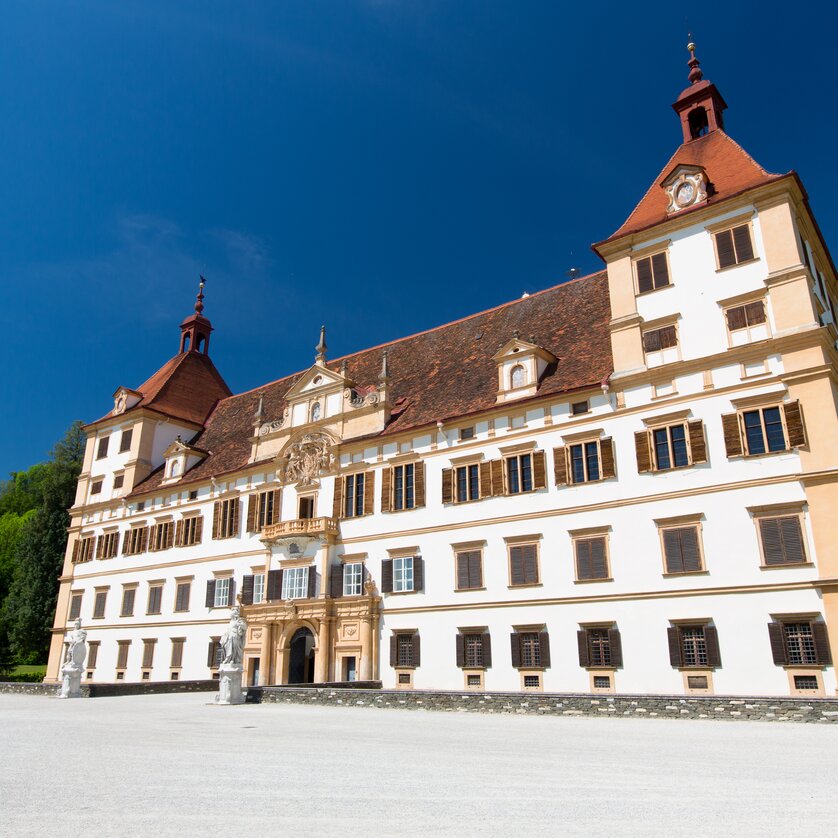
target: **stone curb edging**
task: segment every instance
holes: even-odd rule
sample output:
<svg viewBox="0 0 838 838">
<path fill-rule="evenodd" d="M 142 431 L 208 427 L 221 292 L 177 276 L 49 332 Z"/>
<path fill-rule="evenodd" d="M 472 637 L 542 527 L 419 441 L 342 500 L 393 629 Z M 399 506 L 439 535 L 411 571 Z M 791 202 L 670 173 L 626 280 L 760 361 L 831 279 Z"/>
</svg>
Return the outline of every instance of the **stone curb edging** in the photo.
<svg viewBox="0 0 838 838">
<path fill-rule="evenodd" d="M 189 681 L 141 682 L 81 684 L 82 698 L 88 698 L 173 693 L 198 692 L 214 692 L 218 690 L 218 682 L 214 680 Z M 58 683 L 0 682 L 0 694 L 22 694 L 55 697 L 61 688 Z"/>
</svg>

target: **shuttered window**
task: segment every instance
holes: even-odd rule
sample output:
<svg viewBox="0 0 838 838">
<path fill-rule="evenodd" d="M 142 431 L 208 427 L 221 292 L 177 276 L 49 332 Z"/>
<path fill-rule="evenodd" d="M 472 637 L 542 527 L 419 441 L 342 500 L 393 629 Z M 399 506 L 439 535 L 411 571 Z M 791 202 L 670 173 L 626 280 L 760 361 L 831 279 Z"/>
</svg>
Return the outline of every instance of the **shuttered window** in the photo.
<svg viewBox="0 0 838 838">
<path fill-rule="evenodd" d="M 180 668 L 182 665 L 184 645 L 185 643 L 185 638 L 172 638 L 171 643 L 172 643 L 171 664 L 170 664 L 172 668 Z"/>
<path fill-rule="evenodd" d="M 689 465 L 689 458 L 685 425 L 679 424 L 671 426 L 653 429 L 651 434 L 656 470 L 660 471 Z"/>
<path fill-rule="evenodd" d="M 345 476 L 345 480 L 343 504 L 343 518 L 359 517 L 364 515 L 364 500 L 366 476 L 364 473 L 360 473 Z"/>
<path fill-rule="evenodd" d="M 158 523 L 152 528 L 151 551 L 161 551 L 169 548 L 173 546 L 174 527 L 173 522 L 168 521 Z"/>
<path fill-rule="evenodd" d="M 189 606 L 191 589 L 191 582 L 187 581 L 177 582 L 176 591 L 175 606 L 174 610 L 177 612 L 185 612 L 189 610 Z"/>
<path fill-rule="evenodd" d="M 662 538 L 664 550 L 665 573 L 672 574 L 699 572 L 703 569 L 702 564 L 699 540 L 699 527 L 691 526 L 663 528 L 662 533 Z"/>
<path fill-rule="evenodd" d="M 123 554 L 127 556 L 134 555 L 144 552 L 147 546 L 148 532 L 148 528 L 144 527 L 133 527 L 125 532 L 123 544 Z"/>
<path fill-rule="evenodd" d="M 574 546 L 577 581 L 605 580 L 609 578 L 607 555 L 606 535 L 588 538 L 578 538 L 574 540 Z"/>
<path fill-rule="evenodd" d="M 783 451 L 805 445 L 807 442 L 802 410 L 799 401 L 792 401 L 777 405 L 723 415 L 722 420 L 727 457 L 750 456 Z"/>
<path fill-rule="evenodd" d="M 635 261 L 635 266 L 637 278 L 638 292 L 642 294 L 652 290 L 670 285 L 669 273 L 666 253 L 662 252 Z"/>
<path fill-rule="evenodd" d="M 786 450 L 787 449 L 780 408 L 774 406 L 744 412 L 742 414 L 747 450 L 749 455 L 755 455 Z"/>
<path fill-rule="evenodd" d="M 97 544 L 97 558 L 102 559 L 110 559 L 115 557 L 118 551 L 119 537 L 118 532 L 108 532 L 99 537 Z"/>
<path fill-rule="evenodd" d="M 743 224 L 715 234 L 716 249 L 719 269 L 721 269 L 754 259 L 754 254 L 749 225 Z"/>
<path fill-rule="evenodd" d="M 89 670 L 95 669 L 97 664 L 99 647 L 100 647 L 101 641 L 90 641 L 88 644 L 88 655 L 86 664 L 86 668 Z"/>
<path fill-rule="evenodd" d="M 768 331 L 765 304 L 763 300 L 729 308 L 725 311 L 726 323 L 733 345 L 739 345 L 769 337 Z"/>
<path fill-rule="evenodd" d="M 180 522 L 181 528 L 181 536 L 178 540 L 178 546 L 189 546 L 200 543 L 202 539 L 202 532 L 203 518 L 200 516 L 192 516 L 184 519 Z"/>
<path fill-rule="evenodd" d="M 156 639 L 143 639 L 143 651 L 142 668 L 148 669 L 153 667 L 154 652 L 156 643 Z"/>
<path fill-rule="evenodd" d="M 757 519 L 761 541 L 764 565 L 771 566 L 806 563 L 806 556 L 799 514 L 775 517 L 764 517 Z"/>
<path fill-rule="evenodd" d="M 239 514 L 240 502 L 238 497 L 219 501 L 214 504 L 213 539 L 224 539 L 237 536 L 239 531 Z"/>
<path fill-rule="evenodd" d="M 153 585 L 149 587 L 148 596 L 148 603 L 147 614 L 161 614 L 163 585 Z"/>
<path fill-rule="evenodd" d="M 130 617 L 134 615 L 136 588 L 134 587 L 129 587 L 123 589 L 123 596 L 121 605 L 120 616 L 123 617 Z"/>
<path fill-rule="evenodd" d="M 414 508 L 416 504 L 415 491 L 415 478 L 416 464 L 411 463 L 395 466 L 392 470 L 392 487 L 393 496 L 392 507 L 394 511 L 408 510 Z"/>
<path fill-rule="evenodd" d="M 94 552 L 95 538 L 92 536 L 87 536 L 82 538 L 77 542 L 73 557 L 73 563 L 84 563 L 90 561 L 94 558 Z"/>
<path fill-rule="evenodd" d="M 600 480 L 600 468 L 599 445 L 597 441 L 586 442 L 569 446 L 571 479 L 573 483 L 581 483 Z"/>
<path fill-rule="evenodd" d="M 455 469 L 456 491 L 456 500 L 458 503 L 476 500 L 480 499 L 480 469 L 479 464 L 471 464 L 466 466 L 462 466 Z"/>
<path fill-rule="evenodd" d="M 581 629 L 577 635 L 580 666 L 587 668 L 616 668 L 622 666 L 622 652 L 620 632 L 615 626 L 610 627 L 594 627 Z"/>
<path fill-rule="evenodd" d="M 128 657 L 131 641 L 125 640 L 127 641 L 118 641 L 117 669 L 123 669 L 127 668 Z"/>
<path fill-rule="evenodd" d="M 531 543 L 527 544 L 513 545 L 509 547 L 510 577 L 510 586 L 516 586 L 539 584 L 537 544 Z"/>
<path fill-rule="evenodd" d="M 479 589 L 483 587 L 482 570 L 482 552 L 480 549 L 459 551 L 456 554 L 456 568 L 457 590 Z"/>
<path fill-rule="evenodd" d="M 123 430 L 121 436 L 119 449 L 119 453 L 123 453 L 130 450 L 132 441 L 133 433 L 133 429 Z"/>
<path fill-rule="evenodd" d="M 671 666 L 679 668 L 715 668 L 721 665 L 717 628 L 709 624 L 697 624 L 691 625 L 685 624 L 670 627 L 668 631 L 669 649 Z"/>
<path fill-rule="evenodd" d="M 660 328 L 644 331 L 642 337 L 647 367 L 654 367 L 673 362 L 679 360 L 677 333 L 675 325 L 671 325 Z"/>
<path fill-rule="evenodd" d="M 811 623 L 807 622 L 783 624 L 783 633 L 787 654 L 788 664 L 793 665 L 812 665 L 818 663 Z"/>
<path fill-rule="evenodd" d="M 103 437 L 99 439 L 97 450 L 97 459 L 102 459 L 108 456 L 109 441 L 109 437 Z"/>
<path fill-rule="evenodd" d="M 68 617 L 69 622 L 70 621 L 80 618 L 83 595 L 83 593 L 73 593 L 71 596 Z"/>
<path fill-rule="evenodd" d="M 774 663 L 779 666 L 794 665 L 804 665 L 827 666 L 832 664 L 832 658 L 826 626 L 822 621 L 802 618 L 779 622 L 772 622 L 768 624 L 769 635 Z"/>
<path fill-rule="evenodd" d="M 505 461 L 506 466 L 507 490 L 508 494 L 515 494 L 532 491 L 533 490 L 532 467 L 532 454 L 522 454 L 507 457 Z"/>
<path fill-rule="evenodd" d="M 104 618 L 105 614 L 107 595 L 107 591 L 96 591 L 94 602 L 93 619 L 100 619 Z"/>
</svg>

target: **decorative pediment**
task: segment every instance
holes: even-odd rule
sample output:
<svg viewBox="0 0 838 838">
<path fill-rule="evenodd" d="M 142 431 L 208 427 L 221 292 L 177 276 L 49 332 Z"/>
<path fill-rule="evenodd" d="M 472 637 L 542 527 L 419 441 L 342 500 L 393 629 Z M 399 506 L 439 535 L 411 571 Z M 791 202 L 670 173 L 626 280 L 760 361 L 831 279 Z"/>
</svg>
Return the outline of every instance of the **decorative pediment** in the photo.
<svg viewBox="0 0 838 838">
<path fill-rule="evenodd" d="M 523 340 L 515 333 L 513 338 L 501 347 L 492 357 L 498 368 L 498 403 L 536 394 L 542 376 L 549 365 L 557 362 L 557 357 L 544 348 L 536 344 L 532 338 L 528 341 Z"/>
<path fill-rule="evenodd" d="M 183 442 L 179 435 L 163 452 L 164 462 L 164 478 L 161 485 L 172 483 L 181 479 L 184 474 L 208 456 L 208 452 Z"/>
<path fill-rule="evenodd" d="M 142 397 L 142 393 L 125 387 L 120 387 L 113 393 L 114 407 L 112 411 L 112 415 L 119 415 L 138 404 Z"/>
<path fill-rule="evenodd" d="M 692 165 L 680 164 L 660 183 L 668 198 L 667 213 L 675 213 L 703 202 L 707 199 L 708 191 L 708 180 L 705 170 L 701 167 Z"/>
<path fill-rule="evenodd" d="M 324 366 L 316 364 L 302 374 L 284 396 L 289 404 L 301 397 L 307 398 L 321 390 L 324 394 L 333 390 L 342 390 L 351 386 L 351 382 L 341 373 L 330 370 Z"/>
</svg>

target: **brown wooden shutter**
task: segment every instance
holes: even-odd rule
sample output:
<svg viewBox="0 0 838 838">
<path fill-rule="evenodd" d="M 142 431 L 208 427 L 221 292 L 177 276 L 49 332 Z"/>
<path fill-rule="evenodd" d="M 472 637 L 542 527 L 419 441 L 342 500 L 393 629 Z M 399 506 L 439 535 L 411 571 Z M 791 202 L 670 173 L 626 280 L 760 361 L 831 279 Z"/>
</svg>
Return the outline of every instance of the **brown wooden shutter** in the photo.
<svg viewBox="0 0 838 838">
<path fill-rule="evenodd" d="M 469 551 L 468 557 L 469 567 L 468 566 L 470 584 L 474 587 L 478 588 L 483 587 L 482 572 L 482 552 L 478 550 Z"/>
<path fill-rule="evenodd" d="M 398 662 L 397 657 L 397 635 L 392 634 L 390 638 L 390 663 L 391 667 L 396 667 Z"/>
<path fill-rule="evenodd" d="M 568 473 L 566 455 L 566 448 L 564 446 L 553 449 L 554 469 L 554 473 L 555 481 L 557 486 L 562 486 L 568 484 Z"/>
<path fill-rule="evenodd" d="M 726 230 L 715 235 L 716 246 L 718 258 L 719 268 L 725 268 L 730 266 L 736 264 L 736 257 L 733 244 L 733 239 L 731 230 Z"/>
<path fill-rule="evenodd" d="M 678 627 L 669 627 L 667 630 L 668 638 L 670 661 L 672 667 L 679 668 L 682 666 L 682 655 L 680 637 L 680 633 Z"/>
<path fill-rule="evenodd" d="M 244 575 L 242 585 L 242 590 L 241 592 L 243 605 L 253 605 L 254 587 L 254 575 Z"/>
<path fill-rule="evenodd" d="M 424 562 L 421 556 L 413 556 L 413 590 L 418 592 L 424 590 Z"/>
<path fill-rule="evenodd" d="M 733 238 L 735 246 L 737 263 L 739 263 L 753 259 L 754 255 L 751 239 L 749 225 L 745 224 L 733 228 Z"/>
<path fill-rule="evenodd" d="M 546 668 L 551 666 L 549 635 L 547 631 L 543 631 L 538 633 L 539 644 L 540 666 Z"/>
<path fill-rule="evenodd" d="M 780 528 L 780 519 L 776 518 L 761 518 L 758 523 L 762 544 L 764 561 L 766 565 L 781 565 L 786 563 Z"/>
<path fill-rule="evenodd" d="M 590 659 L 588 643 L 588 631 L 583 629 L 577 632 L 577 640 L 579 660 L 580 667 L 588 667 L 590 664 Z"/>
<path fill-rule="evenodd" d="M 151 528 L 147 527 L 142 528 L 140 552 L 145 552 L 148 547 L 148 542 L 150 529 Z"/>
<path fill-rule="evenodd" d="M 663 287 L 669 284 L 668 264 L 665 252 L 660 252 L 651 257 L 653 267 L 654 283 L 655 288 Z"/>
<path fill-rule="evenodd" d="M 648 431 L 644 431 L 635 432 L 635 441 L 637 465 L 639 473 L 652 472 L 652 465 L 650 443 Z"/>
<path fill-rule="evenodd" d="M 698 526 L 693 526 L 680 529 L 680 535 L 681 551 L 683 562 L 683 568 L 685 572 L 698 572 L 702 570 L 701 557 L 699 543 Z"/>
<path fill-rule="evenodd" d="M 739 417 L 737 413 L 731 413 L 722 415 L 723 432 L 727 457 L 729 458 L 742 456 L 743 452 L 742 439 L 740 431 Z"/>
<path fill-rule="evenodd" d="M 745 328 L 747 325 L 746 313 L 745 306 L 737 306 L 726 310 L 727 325 L 729 330 L 733 331 Z"/>
<path fill-rule="evenodd" d="M 816 663 L 819 665 L 831 665 L 832 661 L 831 652 L 828 637 L 826 623 L 819 621 L 813 621 L 811 624 L 816 656 Z"/>
<path fill-rule="evenodd" d="M 502 496 L 504 493 L 504 470 L 505 462 L 502 458 L 488 462 L 491 472 L 491 496 Z M 483 491 L 483 472 L 481 463 L 481 497 L 484 496 Z"/>
<path fill-rule="evenodd" d="M 316 598 L 317 580 L 317 572 L 315 566 L 310 566 L 308 576 L 308 587 L 307 594 L 308 598 Z"/>
<path fill-rule="evenodd" d="M 123 532 L 122 547 L 122 552 L 124 556 L 130 555 L 129 548 L 130 550 L 130 529 Z M 74 562 L 77 556 L 78 543 L 77 541 L 75 546 L 74 544 L 73 558 Z"/>
<path fill-rule="evenodd" d="M 442 504 L 451 504 L 453 501 L 453 480 L 454 470 L 450 468 L 442 470 Z"/>
<path fill-rule="evenodd" d="M 228 591 L 228 606 L 232 606 L 235 605 L 236 601 L 235 597 L 236 593 L 236 583 L 235 578 L 230 578 L 230 581 Z"/>
<path fill-rule="evenodd" d="M 175 545 L 179 547 L 183 545 L 183 519 L 178 520 L 175 526 Z"/>
<path fill-rule="evenodd" d="M 204 519 L 203 516 L 199 516 L 196 521 L 195 526 L 194 544 L 201 543 L 202 539 L 203 523 Z"/>
<path fill-rule="evenodd" d="M 419 461 L 414 464 L 414 508 L 420 508 L 426 506 L 425 481 L 425 465 L 424 461 Z"/>
<path fill-rule="evenodd" d="M 382 593 L 392 593 L 393 589 L 393 568 L 391 559 L 382 560 Z"/>
<path fill-rule="evenodd" d="M 329 589 L 331 598 L 340 598 L 343 594 L 343 582 L 344 568 L 343 564 L 334 564 L 330 569 L 330 582 Z"/>
<path fill-rule="evenodd" d="M 212 639 L 210 639 L 208 645 L 208 649 L 207 666 L 212 669 L 214 665 L 215 649 L 215 641 Z"/>
<path fill-rule="evenodd" d="M 219 536 L 219 530 L 220 526 L 222 502 L 217 500 L 214 504 L 213 515 L 212 538 L 216 540 Z"/>
<path fill-rule="evenodd" d="M 208 580 L 207 584 L 206 595 L 205 603 L 206 607 L 210 608 L 214 606 L 215 595 L 215 591 L 216 583 L 214 579 L 212 580 Z"/>
<path fill-rule="evenodd" d="M 99 560 L 101 557 L 103 552 L 104 540 L 104 536 L 99 536 L 95 541 L 95 557 Z"/>
<path fill-rule="evenodd" d="M 169 523 L 167 529 L 166 540 L 165 544 L 167 549 L 172 547 L 174 542 L 174 525 L 171 523 Z"/>
<path fill-rule="evenodd" d="M 788 444 L 790 448 L 804 446 L 807 444 L 802 412 L 799 401 L 794 401 L 783 404 L 783 408 L 788 436 Z"/>
<path fill-rule="evenodd" d="M 421 649 L 420 642 L 420 634 L 417 632 L 412 635 L 412 658 L 411 663 L 413 667 L 418 667 L 420 664 L 420 653 Z"/>
<path fill-rule="evenodd" d="M 364 489 L 363 512 L 364 516 L 373 514 L 374 506 L 375 471 L 369 471 L 364 474 Z"/>
<path fill-rule="evenodd" d="M 616 477 L 615 458 L 614 443 L 612 438 L 604 438 L 600 440 L 600 471 L 602 479 L 609 479 Z"/>
<path fill-rule="evenodd" d="M 381 504 L 381 509 L 382 513 L 391 512 L 391 491 L 392 469 L 386 466 L 382 471 Z"/>
<path fill-rule="evenodd" d="M 343 518 L 343 495 L 345 478 L 341 476 L 336 476 L 334 480 L 333 518 Z"/>
<path fill-rule="evenodd" d="M 680 535 L 680 529 L 665 529 L 663 533 L 663 538 L 665 565 L 665 569 L 667 573 L 680 573 L 684 571 L 684 565 Z"/>
<path fill-rule="evenodd" d="M 604 536 L 591 539 L 591 564 L 592 578 L 597 579 L 604 579 L 608 578 L 608 572 L 606 548 L 606 539 Z"/>
<path fill-rule="evenodd" d="M 275 601 L 281 599 L 282 579 L 282 569 L 269 570 L 267 575 L 266 598 L 269 601 Z"/>
<path fill-rule="evenodd" d="M 608 637 L 611 660 L 612 667 L 622 667 L 623 663 L 621 636 L 618 628 L 615 627 L 608 630 Z"/>
<path fill-rule="evenodd" d="M 455 637 L 456 662 L 456 666 L 461 667 L 465 667 L 465 636 L 458 632 Z"/>
<path fill-rule="evenodd" d="M 652 290 L 653 286 L 652 268 L 651 263 L 651 258 L 647 257 L 636 261 L 636 269 L 639 293 L 643 293 Z"/>
<path fill-rule="evenodd" d="M 482 646 L 483 666 L 486 668 L 491 667 L 492 663 L 491 648 L 491 639 L 490 634 L 487 632 L 482 634 L 481 638 Z"/>
<path fill-rule="evenodd" d="M 510 636 L 511 648 L 511 656 L 512 666 L 515 668 L 521 668 L 521 654 L 520 635 L 514 631 Z"/>
<path fill-rule="evenodd" d="M 718 639 L 718 633 L 716 627 L 711 625 L 706 625 L 704 628 L 704 634 L 707 658 L 707 663 L 709 667 L 721 667 L 720 651 Z"/>
<path fill-rule="evenodd" d="M 535 544 L 523 545 L 523 563 L 526 582 L 535 584 L 539 582 L 538 573 L 537 548 Z"/>
<path fill-rule="evenodd" d="M 577 579 L 581 581 L 587 581 L 593 579 L 593 575 L 591 557 L 591 539 L 577 539 L 574 544 L 575 548 L 576 567 Z"/>
<path fill-rule="evenodd" d="M 457 588 L 460 590 L 468 589 L 470 587 L 469 576 L 469 562 L 470 552 L 463 551 L 458 553 L 456 557 L 457 563 Z"/>
<path fill-rule="evenodd" d="M 246 532 L 257 532 L 256 521 L 259 498 L 259 494 L 251 494 L 248 498 L 248 503 L 246 525 Z"/>
<path fill-rule="evenodd" d="M 786 649 L 783 634 L 783 627 L 781 623 L 771 621 L 768 625 L 769 638 L 773 659 L 775 665 L 786 665 L 788 662 Z"/>
<path fill-rule="evenodd" d="M 691 460 L 693 464 L 702 463 L 707 462 L 707 450 L 704 432 L 703 422 L 700 420 L 693 420 L 688 422 L 689 444 L 690 444 Z"/>
<path fill-rule="evenodd" d="M 490 497 L 494 494 L 494 479 L 496 468 L 494 464 L 498 462 L 501 466 L 501 476 L 502 474 L 502 463 L 499 461 L 488 461 L 479 463 L 479 483 L 480 499 Z M 497 494 L 503 494 L 502 485 L 502 475 L 501 477 L 501 491 Z"/>
<path fill-rule="evenodd" d="M 281 515 L 281 511 L 282 489 L 277 489 L 273 491 L 273 508 L 271 518 L 267 523 L 273 524 L 279 522 Z"/>
<path fill-rule="evenodd" d="M 546 479 L 546 457 L 544 451 L 533 451 L 532 456 L 533 489 L 537 490 L 546 488 L 547 484 Z"/>
<path fill-rule="evenodd" d="M 784 516 L 779 519 L 780 532 L 782 537 L 785 558 L 787 563 L 804 563 L 806 558 L 799 516 Z"/>
<path fill-rule="evenodd" d="M 514 546 L 509 549 L 510 573 L 510 581 L 511 585 L 523 585 L 525 581 L 523 554 L 522 547 Z"/>
<path fill-rule="evenodd" d="M 240 510 L 241 504 L 238 498 L 236 498 L 231 501 L 232 513 L 232 521 L 231 536 L 239 536 L 240 514 Z"/>
</svg>

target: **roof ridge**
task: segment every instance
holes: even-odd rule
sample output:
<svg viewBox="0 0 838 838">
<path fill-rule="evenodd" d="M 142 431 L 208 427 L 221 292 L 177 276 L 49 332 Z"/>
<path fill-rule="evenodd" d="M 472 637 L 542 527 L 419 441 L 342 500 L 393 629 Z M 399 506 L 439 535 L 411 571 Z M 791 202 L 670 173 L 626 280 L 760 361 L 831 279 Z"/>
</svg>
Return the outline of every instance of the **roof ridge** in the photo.
<svg viewBox="0 0 838 838">
<path fill-rule="evenodd" d="M 722 129 L 718 129 L 718 133 L 727 141 L 733 145 L 759 169 L 761 173 L 769 177 L 780 176 L 781 173 L 770 172 L 763 167 L 745 148 Z"/>
</svg>

